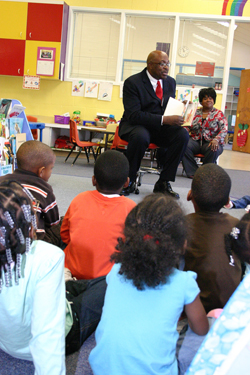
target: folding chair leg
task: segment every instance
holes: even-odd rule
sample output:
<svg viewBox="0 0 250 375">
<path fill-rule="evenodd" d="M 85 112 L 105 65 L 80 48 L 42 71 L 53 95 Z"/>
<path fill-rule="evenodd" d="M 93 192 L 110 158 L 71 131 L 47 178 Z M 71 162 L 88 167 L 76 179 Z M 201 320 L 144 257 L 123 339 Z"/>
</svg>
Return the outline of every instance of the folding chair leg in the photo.
<svg viewBox="0 0 250 375">
<path fill-rule="evenodd" d="M 84 150 L 87 158 L 88 164 L 89 162 L 89 148 L 85 147 L 84 146 Z"/>
<path fill-rule="evenodd" d="M 92 146 L 91 148 L 95 162 L 96 160 L 96 159 L 98 155 L 98 153 L 95 153 L 94 149 Z"/>
<path fill-rule="evenodd" d="M 74 150 L 76 146 L 77 145 L 73 145 L 72 149 L 71 150 L 67 156 L 65 160 L 65 163 L 67 161 L 69 157 L 72 153 Z"/>
<path fill-rule="evenodd" d="M 80 146 L 79 151 L 74 160 L 72 164 L 72 167 L 79 156 L 82 150 L 82 146 L 81 148 Z"/>
</svg>

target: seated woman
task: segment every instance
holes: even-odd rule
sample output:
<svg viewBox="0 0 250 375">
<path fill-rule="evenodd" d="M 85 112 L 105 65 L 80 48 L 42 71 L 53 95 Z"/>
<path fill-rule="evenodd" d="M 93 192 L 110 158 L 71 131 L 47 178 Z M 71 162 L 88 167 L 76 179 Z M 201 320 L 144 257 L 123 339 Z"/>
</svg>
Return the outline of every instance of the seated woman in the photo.
<svg viewBox="0 0 250 375">
<path fill-rule="evenodd" d="M 198 167 L 194 155 L 201 153 L 204 155 L 203 164 L 212 163 L 216 163 L 216 160 L 223 151 L 224 140 L 227 134 L 228 124 L 225 116 L 221 111 L 213 107 L 216 101 L 216 91 L 212 88 L 204 88 L 199 91 L 199 101 L 202 106 L 201 108 L 197 109 L 190 130 L 190 137 L 188 145 L 182 160 L 184 169 L 188 178 L 193 178 L 194 174 Z"/>
</svg>

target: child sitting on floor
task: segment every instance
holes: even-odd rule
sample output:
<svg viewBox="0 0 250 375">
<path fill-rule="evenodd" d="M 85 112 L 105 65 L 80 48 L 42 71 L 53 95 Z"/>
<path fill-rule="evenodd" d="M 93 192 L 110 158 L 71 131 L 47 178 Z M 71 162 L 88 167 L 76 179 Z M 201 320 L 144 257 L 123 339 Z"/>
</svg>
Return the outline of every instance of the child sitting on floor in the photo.
<svg viewBox="0 0 250 375">
<path fill-rule="evenodd" d="M 64 217 L 61 228 L 61 239 L 68 245 L 65 249 L 65 267 L 70 270 L 71 274 L 78 279 L 92 279 L 106 275 L 110 271 L 112 264 L 110 261 L 110 256 L 113 252 L 116 245 L 117 239 L 121 235 L 124 225 L 125 218 L 130 211 L 136 204 L 130 199 L 119 194 L 123 187 L 128 185 L 129 181 L 128 175 L 129 171 L 129 165 L 127 159 L 120 151 L 110 150 L 101 154 L 97 159 L 94 168 L 94 175 L 92 179 L 93 186 L 95 186 L 96 190 L 82 192 L 73 199 Z"/>
<path fill-rule="evenodd" d="M 53 244 L 59 246 L 61 245 L 60 232 L 60 221 L 57 203 L 51 186 L 48 182 L 54 166 L 56 157 L 51 148 L 45 144 L 34 140 L 22 143 L 17 152 L 17 161 L 18 169 L 15 170 L 13 174 L 8 174 L 4 176 L 0 177 L 0 184 L 4 181 L 15 181 L 30 190 L 32 195 L 36 198 L 38 205 L 33 205 L 37 215 L 37 225 L 38 227 L 36 231 L 37 238 Z"/>
<path fill-rule="evenodd" d="M 246 269 L 244 270 L 246 275 L 250 270 L 250 213 L 246 213 L 241 219 L 238 223 L 232 230 L 230 234 L 226 236 L 226 249 L 229 256 L 229 260 L 234 262 L 233 255 L 234 252 L 237 255 L 241 262 L 245 264 Z"/>
<path fill-rule="evenodd" d="M 96 332 L 96 347 L 92 350 L 89 359 L 94 375 L 156 374 L 167 373 L 174 375 L 178 375 L 178 369 L 175 351 L 178 334 L 176 329 L 178 320 L 184 307 L 192 330 L 201 336 L 208 332 L 208 321 L 203 307 L 199 298 L 199 289 L 195 280 L 195 273 L 181 271 L 176 268 L 186 245 L 186 230 L 185 219 L 180 207 L 172 198 L 162 194 L 153 194 L 148 196 L 132 210 L 126 218 L 124 234 L 125 238 L 118 240 L 117 251 L 111 257 L 116 263 L 107 277 L 107 288 L 102 316 Z"/>
<path fill-rule="evenodd" d="M 48 243 L 33 240 L 36 228 L 36 219 L 30 198 L 32 198 L 27 190 L 17 183 L 9 181 L 0 184 L 0 348 L 13 357 L 33 361 L 35 368 L 35 374 L 50 374 L 65 375 L 65 286 L 63 274 L 64 254 L 60 249 Z"/>
<path fill-rule="evenodd" d="M 236 200 L 229 200 L 228 204 L 225 205 L 224 208 L 229 209 L 235 208 L 236 209 L 240 209 L 245 208 L 245 209 L 247 212 L 250 211 L 250 196 L 248 195 L 246 195 Z"/>
<path fill-rule="evenodd" d="M 218 212 L 228 202 L 231 185 L 231 181 L 229 175 L 222 168 L 215 164 L 207 164 L 202 166 L 196 171 L 187 199 L 193 203 L 195 212 L 187 215 L 188 235 L 187 249 L 185 255 L 185 266 L 184 270 L 190 270 L 198 273 L 197 282 L 201 291 L 200 297 L 207 313 L 211 310 L 224 307 L 230 297 L 241 281 L 242 271 L 239 259 L 235 255 L 235 261 L 234 266 L 230 265 L 228 259 L 225 249 L 225 234 L 229 233 L 233 227 L 237 225 L 239 220 L 225 213 Z"/>
</svg>

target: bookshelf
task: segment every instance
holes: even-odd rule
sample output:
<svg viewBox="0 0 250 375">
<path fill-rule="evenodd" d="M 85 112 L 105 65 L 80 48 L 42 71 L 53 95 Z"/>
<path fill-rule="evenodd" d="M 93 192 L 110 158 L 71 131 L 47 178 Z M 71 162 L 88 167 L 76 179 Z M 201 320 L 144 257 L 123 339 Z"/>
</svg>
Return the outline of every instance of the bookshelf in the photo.
<svg viewBox="0 0 250 375">
<path fill-rule="evenodd" d="M 238 101 L 238 96 L 234 94 L 236 93 L 234 92 L 239 92 L 239 87 L 229 86 L 228 87 L 226 101 L 225 107 L 225 111 L 224 113 L 227 119 L 228 123 L 229 130 L 233 127 L 235 126 L 237 109 Z"/>
</svg>

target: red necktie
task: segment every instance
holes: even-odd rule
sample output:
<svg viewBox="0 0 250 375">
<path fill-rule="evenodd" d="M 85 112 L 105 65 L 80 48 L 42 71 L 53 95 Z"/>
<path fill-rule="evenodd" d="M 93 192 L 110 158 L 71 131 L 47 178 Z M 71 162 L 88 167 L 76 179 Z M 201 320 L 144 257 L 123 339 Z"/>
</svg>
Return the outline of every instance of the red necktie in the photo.
<svg viewBox="0 0 250 375">
<path fill-rule="evenodd" d="M 162 100 L 163 94 L 163 92 L 160 81 L 158 79 L 157 84 L 156 90 L 155 92 L 157 96 L 160 100 Z"/>
</svg>

